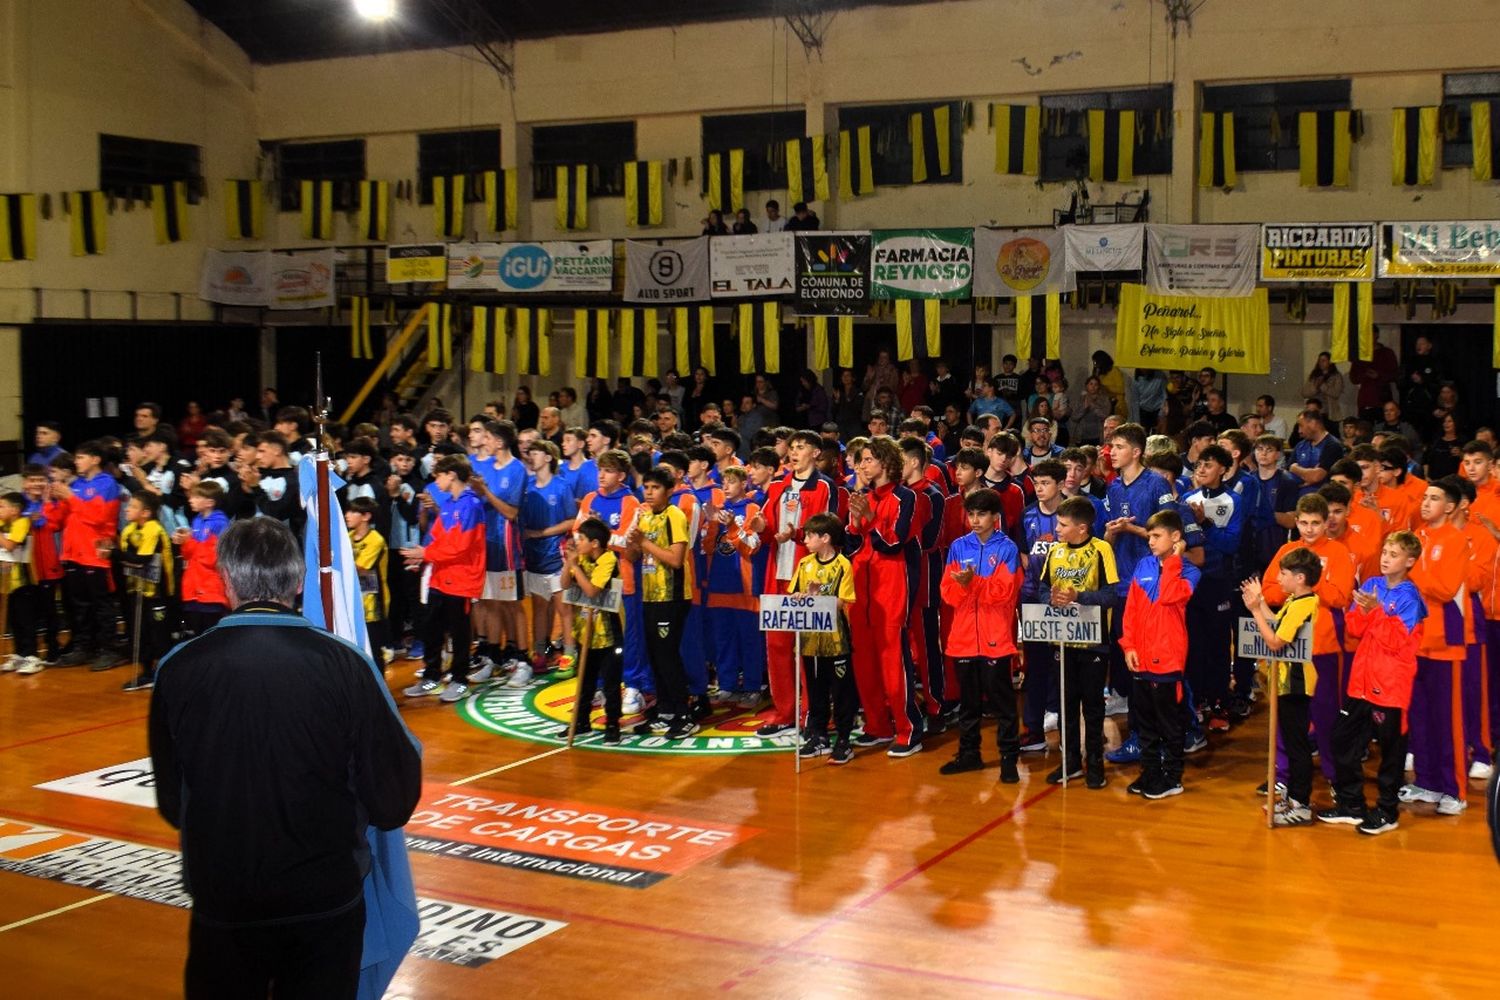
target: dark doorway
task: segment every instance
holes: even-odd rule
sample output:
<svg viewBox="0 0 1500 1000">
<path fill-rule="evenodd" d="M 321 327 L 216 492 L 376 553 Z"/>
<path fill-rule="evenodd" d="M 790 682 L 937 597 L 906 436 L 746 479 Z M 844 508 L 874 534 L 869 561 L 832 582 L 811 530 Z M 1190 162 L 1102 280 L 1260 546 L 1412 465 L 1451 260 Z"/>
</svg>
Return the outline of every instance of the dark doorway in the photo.
<svg viewBox="0 0 1500 1000">
<path fill-rule="evenodd" d="M 1500 420 L 1500 407 L 1497 403 L 1497 372 L 1492 366 L 1494 332 L 1491 326 L 1472 324 L 1402 324 L 1400 346 L 1403 363 L 1415 355 L 1414 343 L 1417 337 L 1426 335 L 1431 341 L 1445 380 L 1452 382 L 1459 395 L 1460 411 L 1463 415 L 1460 428 L 1465 437 L 1471 438 L 1476 428 L 1483 426 L 1494 428 Z M 1431 414 L 1407 416 L 1419 427 L 1431 421 Z"/>
<path fill-rule="evenodd" d="M 349 327 L 296 326 L 276 328 L 276 386 L 280 400 L 285 404 L 312 407 L 315 401 L 317 358 L 321 352 L 324 395 L 333 399 L 332 420 L 346 408 L 380 360 L 352 359 Z M 382 383 L 364 402 L 359 419 L 376 408 L 381 399 Z M 461 338 L 455 333 L 454 365 L 467 364 L 467 356 L 460 353 Z M 381 353 L 382 341 L 376 337 L 377 352 Z"/>
</svg>

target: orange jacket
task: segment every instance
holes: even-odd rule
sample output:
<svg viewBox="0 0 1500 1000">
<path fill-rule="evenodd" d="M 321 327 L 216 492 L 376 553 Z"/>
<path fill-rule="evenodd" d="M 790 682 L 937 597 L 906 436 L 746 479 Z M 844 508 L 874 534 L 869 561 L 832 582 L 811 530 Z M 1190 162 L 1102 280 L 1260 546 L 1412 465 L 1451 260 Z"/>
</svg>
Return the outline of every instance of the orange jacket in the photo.
<svg viewBox="0 0 1500 1000">
<path fill-rule="evenodd" d="M 1488 619 L 1500 621 L 1500 544 L 1492 544 L 1488 548 L 1488 571 L 1476 589 Z M 1493 474 L 1484 484 L 1478 487 L 1476 499 L 1470 506 L 1469 523 L 1489 531 L 1479 520 L 1483 518 L 1500 527 L 1500 483 Z M 1491 534 L 1492 543 L 1495 537 Z"/>
<path fill-rule="evenodd" d="M 1410 575 L 1426 602 L 1428 615 L 1419 654 L 1430 659 L 1461 660 L 1465 659 L 1462 610 L 1456 601 L 1468 571 L 1468 538 L 1450 523 L 1434 528 L 1424 525 L 1417 533 L 1423 547 L 1422 554 Z"/>
<path fill-rule="evenodd" d="M 1318 596 L 1320 605 L 1327 612 L 1315 616 L 1313 646 L 1314 655 L 1337 653 L 1341 651 L 1335 617 L 1341 616 L 1350 603 L 1354 589 L 1353 560 L 1347 547 L 1341 543 L 1325 536 L 1313 545 L 1299 541 L 1287 543 L 1278 551 L 1266 570 L 1262 580 L 1262 591 L 1266 601 L 1273 606 L 1285 604 L 1286 594 L 1277 580 L 1281 558 L 1297 548 L 1310 548 L 1320 561 L 1323 571 L 1314 591 Z"/>
</svg>

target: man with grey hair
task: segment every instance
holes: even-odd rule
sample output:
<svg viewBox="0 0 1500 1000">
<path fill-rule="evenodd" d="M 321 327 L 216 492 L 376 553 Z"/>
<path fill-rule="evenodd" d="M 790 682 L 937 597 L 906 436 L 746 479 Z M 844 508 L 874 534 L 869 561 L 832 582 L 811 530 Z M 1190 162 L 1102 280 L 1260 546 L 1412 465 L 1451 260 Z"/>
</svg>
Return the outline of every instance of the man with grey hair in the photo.
<svg viewBox="0 0 1500 1000">
<path fill-rule="evenodd" d="M 214 628 L 178 647 L 162 660 L 150 710 L 149 735 L 159 812 L 181 835 L 184 883 L 194 898 L 184 985 L 186 997 L 277 996 L 356 997 L 365 926 L 363 880 L 371 865 L 367 826 L 390 831 L 407 823 L 421 794 L 420 748 L 403 724 L 375 665 L 363 651 L 315 626 L 292 609 L 303 580 L 305 564 L 289 528 L 268 517 L 233 524 L 219 539 L 218 566 L 233 611 Z"/>
<path fill-rule="evenodd" d="M 553 406 L 547 406 L 540 410 L 537 429 L 543 439 L 551 442 L 560 449 L 562 444 L 562 436 L 564 428 L 560 409 Z"/>
</svg>

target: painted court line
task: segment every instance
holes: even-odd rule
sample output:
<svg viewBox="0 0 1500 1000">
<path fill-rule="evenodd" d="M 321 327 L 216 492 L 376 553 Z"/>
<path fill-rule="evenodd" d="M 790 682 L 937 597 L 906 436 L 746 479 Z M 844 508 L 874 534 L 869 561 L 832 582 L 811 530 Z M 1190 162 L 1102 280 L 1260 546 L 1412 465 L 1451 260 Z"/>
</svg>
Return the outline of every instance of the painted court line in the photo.
<svg viewBox="0 0 1500 1000">
<path fill-rule="evenodd" d="M 514 762 L 472 775 L 462 779 L 447 783 L 456 786 L 462 785 L 532 763 L 540 760 L 570 750 L 569 746 L 563 745 Z"/>
<path fill-rule="evenodd" d="M 106 893 L 82 900 L 14 922 L 0 926 L 0 934 L 22 927 L 86 906 L 116 897 L 114 893 Z"/>
<path fill-rule="evenodd" d="M 147 721 L 148 716 L 137 716 L 82 728 L 29 739 L 0 747 L 0 753 L 39 743 L 76 736 L 130 723 Z"/>
</svg>

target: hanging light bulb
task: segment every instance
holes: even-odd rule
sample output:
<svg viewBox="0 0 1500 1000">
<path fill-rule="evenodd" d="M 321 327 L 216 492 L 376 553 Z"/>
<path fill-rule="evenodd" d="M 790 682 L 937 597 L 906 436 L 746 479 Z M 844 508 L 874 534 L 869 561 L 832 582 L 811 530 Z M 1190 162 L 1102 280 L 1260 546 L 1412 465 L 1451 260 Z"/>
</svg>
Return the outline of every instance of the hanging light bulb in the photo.
<svg viewBox="0 0 1500 1000">
<path fill-rule="evenodd" d="M 395 0 L 353 0 L 353 7 L 360 16 L 368 20 L 377 22 L 388 20 L 395 15 L 396 5 Z"/>
</svg>

